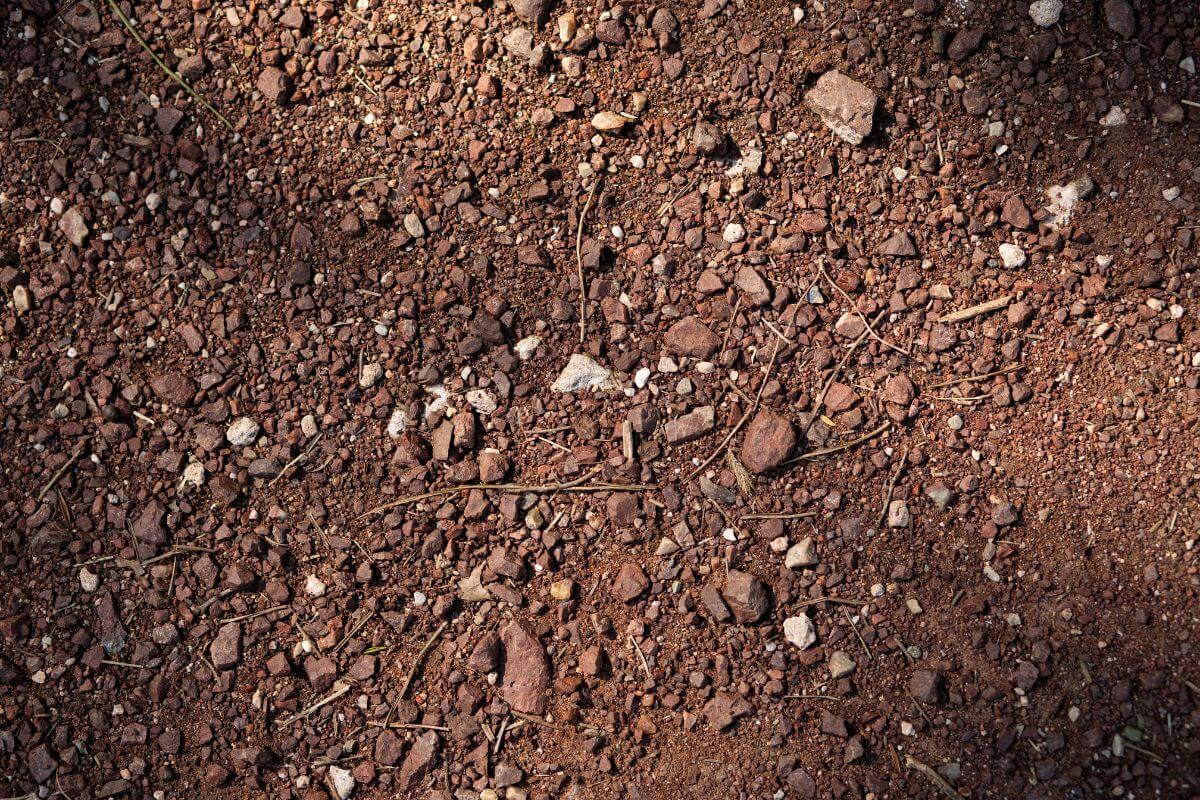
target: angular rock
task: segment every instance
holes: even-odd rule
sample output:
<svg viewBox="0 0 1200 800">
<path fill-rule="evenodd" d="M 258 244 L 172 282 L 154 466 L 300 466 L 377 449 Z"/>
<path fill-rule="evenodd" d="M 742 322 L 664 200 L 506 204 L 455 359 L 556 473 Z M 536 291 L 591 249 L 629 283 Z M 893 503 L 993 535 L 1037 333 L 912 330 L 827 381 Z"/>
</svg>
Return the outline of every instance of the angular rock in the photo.
<svg viewBox="0 0 1200 800">
<path fill-rule="evenodd" d="M 509 624 L 503 631 L 501 635 L 504 650 L 503 675 L 500 692 L 502 699 L 518 712 L 539 715 L 545 710 L 550 682 L 549 664 L 540 641 L 525 623 L 517 621 Z"/>
<path fill-rule="evenodd" d="M 766 587 L 759 579 L 748 573 L 737 570 L 729 570 L 722 595 L 736 621 L 741 624 L 751 624 L 763 618 L 770 609 L 770 596 Z"/>
<path fill-rule="evenodd" d="M 918 253 L 914 244 L 908 233 L 903 231 L 897 231 L 879 246 L 878 251 L 880 255 L 901 258 L 916 258 Z"/>
<path fill-rule="evenodd" d="M 877 101 L 876 95 L 866 86 L 834 69 L 823 74 L 805 95 L 805 102 L 835 134 L 852 145 L 859 145 L 873 130 L 873 117 Z"/>
<path fill-rule="evenodd" d="M 803 614 L 785 619 L 783 626 L 784 637 L 789 643 L 801 650 L 805 650 L 813 645 L 816 640 L 816 630 L 808 616 Z"/>
<path fill-rule="evenodd" d="M 520 17 L 534 26 L 535 30 L 540 28 L 548 20 L 550 8 L 555 0 L 512 0 L 511 9 Z"/>
<path fill-rule="evenodd" d="M 173 371 L 156 375 L 151 381 L 150 386 L 155 395 L 160 399 L 172 405 L 183 407 L 189 406 L 192 402 L 197 390 L 196 383 L 186 376 L 179 372 Z"/>
<path fill-rule="evenodd" d="M 668 422 L 665 427 L 665 433 L 667 440 L 670 444 L 683 444 L 699 438 L 711 432 L 715 426 L 715 409 L 711 406 L 704 406 Z"/>
<path fill-rule="evenodd" d="M 240 625 L 236 623 L 229 623 L 220 628 L 210 647 L 209 653 L 214 666 L 219 670 L 233 668 L 239 663 L 241 656 L 242 633 Z"/>
<path fill-rule="evenodd" d="M 411 789 L 425 780 L 432 770 L 435 763 L 440 745 L 440 739 L 435 731 L 427 731 L 416 739 L 404 760 L 398 773 L 397 782 L 402 791 Z"/>
<path fill-rule="evenodd" d="M 949 42 L 946 52 L 948 57 L 955 62 L 960 62 L 964 61 L 976 52 L 982 44 L 984 32 L 979 28 L 960 29 Z"/>
<path fill-rule="evenodd" d="M 764 473 L 781 465 L 790 457 L 797 443 L 796 432 L 791 422 L 775 413 L 764 409 L 759 411 L 747 427 L 739 459 L 747 469 L 756 474 Z"/>
<path fill-rule="evenodd" d="M 909 689 L 912 696 L 923 703 L 936 704 L 941 701 L 943 690 L 943 680 L 941 675 L 935 671 L 920 669 L 914 671 L 909 682 Z"/>
<path fill-rule="evenodd" d="M 71 207 L 64 212 L 58 223 L 59 229 L 75 247 L 82 247 L 90 231 L 80 210 L 76 207 Z"/>
<path fill-rule="evenodd" d="M 719 348 L 722 340 L 696 317 L 690 316 L 676 321 L 668 330 L 665 337 L 665 344 L 670 351 L 678 355 L 703 359 L 709 357 Z"/>
<path fill-rule="evenodd" d="M 1135 11 L 1128 0 L 1105 0 L 1103 7 L 1106 23 L 1109 29 L 1118 35 L 1126 39 L 1133 38 L 1137 33 L 1137 23 Z"/>
<path fill-rule="evenodd" d="M 163 523 L 166 513 L 166 508 L 159 500 L 152 500 L 142 511 L 132 523 L 131 528 L 133 535 L 140 540 L 156 546 L 164 545 L 167 540 L 167 533 Z"/>
<path fill-rule="evenodd" d="M 644 571 L 637 564 L 627 563 L 622 566 L 612 587 L 613 595 L 622 602 L 631 603 L 643 595 L 650 588 L 650 582 Z"/>
<path fill-rule="evenodd" d="M 806 537 L 788 549 L 785 556 L 785 566 L 790 569 L 796 569 L 814 566 L 818 564 L 819 560 L 815 552 L 814 540 L 810 537 Z"/>
<path fill-rule="evenodd" d="M 704 706 L 703 713 L 711 727 L 717 730 L 723 730 L 730 727 L 737 719 L 749 715 L 753 710 L 753 706 L 742 696 L 729 692 L 721 691 Z"/>
</svg>

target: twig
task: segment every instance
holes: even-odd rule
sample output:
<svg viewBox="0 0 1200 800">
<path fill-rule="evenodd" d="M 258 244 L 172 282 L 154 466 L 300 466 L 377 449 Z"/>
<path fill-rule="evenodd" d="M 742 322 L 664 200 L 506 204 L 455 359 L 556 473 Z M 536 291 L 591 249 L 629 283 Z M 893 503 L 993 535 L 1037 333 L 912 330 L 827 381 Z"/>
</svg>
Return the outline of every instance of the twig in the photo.
<svg viewBox="0 0 1200 800">
<path fill-rule="evenodd" d="M 562 730 L 559 726 L 553 724 L 535 715 L 523 713 L 513 710 L 509 713 L 519 718 L 533 724 L 555 730 Z"/>
<path fill-rule="evenodd" d="M 981 315 L 995 311 L 1005 307 L 1013 300 L 1013 294 L 1005 295 L 962 309 L 942 315 L 938 320 L 939 323 L 951 323 L 969 320 Z"/>
<path fill-rule="evenodd" d="M 83 452 L 84 447 L 80 446 L 69 458 L 54 474 L 47 484 L 46 483 L 36 497 L 39 503 L 44 497 L 57 483 Z"/>
<path fill-rule="evenodd" d="M 284 477 L 291 468 L 301 461 L 307 459 L 316 445 L 325 433 L 323 431 L 318 433 L 308 447 L 285 465 L 275 477 L 268 483 L 268 487 L 272 486 Z"/>
<path fill-rule="evenodd" d="M 909 351 L 885 340 L 874 330 L 871 324 L 850 297 L 826 272 L 822 264 L 818 262 L 817 266 L 820 273 L 834 290 L 843 297 L 852 310 L 864 324 L 869 335 L 881 344 L 893 350 L 906 356 L 910 355 Z"/>
<path fill-rule="evenodd" d="M 65 151 L 58 143 L 50 139 L 42 137 L 24 137 L 11 140 L 14 144 L 27 143 L 43 143 L 48 144 L 56 149 L 60 156 L 65 156 Z"/>
<path fill-rule="evenodd" d="M 589 191 L 584 207 L 579 217 L 577 224 L 575 247 L 577 267 L 577 273 L 580 289 L 580 336 L 579 340 L 581 344 L 585 341 L 586 335 L 587 313 L 587 290 L 582 255 L 582 243 L 583 233 L 586 217 L 590 209 L 595 192 L 602 181 L 601 177 L 594 183 Z"/>
<path fill-rule="evenodd" d="M 794 463 L 798 461 L 818 458 L 852 448 L 875 437 L 891 427 L 892 423 L 887 421 L 877 428 L 853 440 L 837 445 L 808 452 L 794 458 L 787 463 Z"/>
<path fill-rule="evenodd" d="M 362 627 L 374 617 L 374 612 L 371 612 L 366 615 L 332 648 L 330 652 L 335 652 L 343 646 L 355 635 L 362 629 Z"/>
<path fill-rule="evenodd" d="M 793 694 L 783 696 L 786 699 L 794 699 L 817 700 L 840 701 L 844 698 L 826 695 Z"/>
<path fill-rule="evenodd" d="M 653 681 L 653 677 L 649 668 L 648 663 L 643 652 L 632 635 L 626 635 L 631 645 L 638 655 L 640 662 L 649 680 Z"/>
<path fill-rule="evenodd" d="M 303 710 L 287 718 L 278 724 L 286 726 L 300 719 L 306 718 L 322 707 L 338 699 L 350 691 L 351 687 L 350 683 L 342 681 L 338 681 L 331 692 L 323 698 L 309 706 Z"/>
<path fill-rule="evenodd" d="M 291 607 L 285 604 L 275 606 L 258 611 L 220 620 L 220 624 L 224 624 L 243 621 L 256 618 L 262 616 L 282 610 L 288 609 Z"/>
<path fill-rule="evenodd" d="M 878 526 L 882 526 L 886 519 L 889 505 L 898 479 L 906 464 L 908 452 L 905 451 L 896 469 L 891 476 L 888 483 L 884 494 L 882 506 L 878 522 Z"/>
<path fill-rule="evenodd" d="M 372 727 L 395 729 L 412 729 L 442 731 L 448 731 L 449 728 L 442 726 L 422 724 L 420 723 L 402 723 L 388 722 L 368 721 L 367 726 Z"/>
<path fill-rule="evenodd" d="M 848 611 L 843 607 L 843 614 L 859 641 L 869 661 L 873 661 L 873 655 L 865 640 L 854 623 Z"/>
<path fill-rule="evenodd" d="M 511 493 L 551 494 L 558 492 L 588 492 L 611 491 L 643 492 L 656 490 L 657 486 L 652 485 L 632 484 L 602 483 L 582 485 L 599 470 L 594 470 L 581 478 L 574 481 L 559 484 L 541 485 L 499 484 L 468 484 L 450 487 L 405 497 L 379 506 L 363 513 L 356 519 L 360 520 L 398 507 L 405 506 L 428 499 L 475 490 L 493 490 Z"/>
<path fill-rule="evenodd" d="M 438 639 L 444 632 L 448 626 L 448 622 L 442 622 L 426 642 L 416 656 L 408 674 L 400 689 L 399 696 L 401 700 L 405 699 L 409 689 L 425 657 Z"/>
<path fill-rule="evenodd" d="M 998 370 L 979 375 L 968 376 L 954 379 L 929 385 L 924 389 L 931 390 L 945 388 L 957 385 L 963 383 L 979 382 L 992 377 L 1017 371 L 1021 368 L 1020 365 L 1011 365 L 1011 366 Z"/>
<path fill-rule="evenodd" d="M 777 519 L 786 520 L 807 518 L 816 516 L 817 512 L 813 511 L 808 512 L 790 513 L 755 513 L 740 515 L 739 520 L 754 520 Z"/>
<path fill-rule="evenodd" d="M 962 796 L 934 769 L 910 755 L 906 754 L 905 761 L 907 768 L 916 770 L 927 777 L 945 796 L 951 800 L 963 800 Z"/>
<path fill-rule="evenodd" d="M 836 604 L 863 606 L 869 605 L 869 601 L 866 601 L 828 596 L 824 596 L 802 601 L 795 604 L 795 608 L 802 608 L 826 602 Z"/>
<path fill-rule="evenodd" d="M 114 14 L 122 25 L 140 46 L 163 72 L 187 92 L 194 99 L 215 116 L 230 130 L 235 129 L 228 119 L 199 94 L 177 73 L 165 64 L 162 60 L 149 46 L 131 22 L 121 10 L 115 0 L 108 0 L 109 5 Z"/>
</svg>

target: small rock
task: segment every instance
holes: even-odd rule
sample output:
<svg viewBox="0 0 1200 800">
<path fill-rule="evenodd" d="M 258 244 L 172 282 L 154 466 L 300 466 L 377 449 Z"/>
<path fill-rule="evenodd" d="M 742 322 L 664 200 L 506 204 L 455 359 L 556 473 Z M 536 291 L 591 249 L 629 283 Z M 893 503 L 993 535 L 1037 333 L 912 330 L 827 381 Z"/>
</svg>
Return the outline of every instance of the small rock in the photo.
<svg viewBox="0 0 1200 800">
<path fill-rule="evenodd" d="M 613 595 L 622 602 L 631 603 L 643 595 L 650 588 L 650 582 L 644 571 L 637 564 L 627 563 L 622 566 L 612 587 Z"/>
<path fill-rule="evenodd" d="M 348 800 L 354 792 L 356 787 L 356 781 L 350 770 L 335 765 L 328 768 L 328 784 L 336 800 Z"/>
<path fill-rule="evenodd" d="M 554 0 L 512 0 L 511 7 L 515 13 L 538 29 L 546 22 L 549 16 L 549 12 Z"/>
<path fill-rule="evenodd" d="M 710 357 L 720 346 L 722 340 L 696 317 L 690 316 L 676 321 L 668 330 L 665 337 L 665 343 L 668 349 L 677 355 L 689 356 L 701 359 Z"/>
<path fill-rule="evenodd" d="M 785 566 L 790 569 L 799 569 L 817 565 L 819 560 L 815 552 L 815 545 L 812 537 L 806 537 L 788 549 L 785 556 Z"/>
<path fill-rule="evenodd" d="M 605 132 L 620 131 L 630 120 L 620 113 L 609 111 L 603 111 L 594 115 L 591 120 L 591 126 L 597 130 Z"/>
<path fill-rule="evenodd" d="M 545 709 L 550 681 L 549 666 L 542 646 L 535 634 L 522 622 L 513 622 L 508 625 L 501 634 L 504 651 L 503 679 L 500 692 L 502 699 L 519 712 L 529 714 L 542 714 Z"/>
<path fill-rule="evenodd" d="M 876 95 L 866 86 L 842 74 L 835 69 L 823 74 L 805 96 L 806 103 L 836 135 L 853 145 L 859 145 L 873 130 L 873 117 L 877 101 Z"/>
<path fill-rule="evenodd" d="M 976 52 L 982 44 L 983 36 L 983 30 L 979 28 L 960 29 L 949 42 L 946 52 L 948 57 L 955 62 L 960 62 L 964 61 Z"/>
<path fill-rule="evenodd" d="M 1110 30 L 1125 39 L 1133 38 L 1137 33 L 1137 23 L 1133 6 L 1126 0 L 1105 0 L 1103 7 L 1106 23 Z"/>
<path fill-rule="evenodd" d="M 1058 23 L 1063 7 L 1063 0 L 1035 0 L 1029 7 L 1029 15 L 1033 22 L 1042 27 L 1051 27 Z"/>
<path fill-rule="evenodd" d="M 856 668 L 856 664 L 853 658 L 845 651 L 837 650 L 829 657 L 828 664 L 830 674 L 833 679 L 839 679 L 847 676 L 853 673 Z"/>
<path fill-rule="evenodd" d="M 209 653 L 214 666 L 220 670 L 232 668 L 239 663 L 241 655 L 242 634 L 240 625 L 236 623 L 229 623 L 220 628 L 210 647 Z"/>
<path fill-rule="evenodd" d="M 248 447 L 256 441 L 260 428 L 256 421 L 248 417 L 241 417 L 233 422 L 226 431 L 226 438 L 230 444 L 236 447 Z"/>
<path fill-rule="evenodd" d="M 285 105 L 290 101 L 294 88 L 294 82 L 291 76 L 276 67 L 268 67 L 261 72 L 257 80 L 256 87 L 261 94 L 269 100 L 281 105 Z"/>
<path fill-rule="evenodd" d="M 578 353 L 572 355 L 567 364 L 551 386 L 552 391 L 567 394 L 594 388 L 606 388 L 611 386 L 611 371 L 595 362 L 590 356 Z"/>
<path fill-rule="evenodd" d="M 1008 269 L 1020 268 L 1026 264 L 1027 258 L 1023 249 L 1011 243 L 1001 243 L 998 249 L 1003 266 Z"/>
<path fill-rule="evenodd" d="M 911 516 L 906 501 L 898 499 L 890 502 L 888 508 L 887 522 L 889 527 L 898 529 L 903 528 L 907 528 L 911 522 Z"/>
<path fill-rule="evenodd" d="M 77 247 L 82 247 L 90 231 L 80 210 L 76 207 L 72 207 L 64 212 L 58 223 L 59 228 L 73 245 Z"/>
<path fill-rule="evenodd" d="M 913 672 L 909 684 L 909 689 L 912 696 L 923 703 L 936 704 L 940 702 L 942 696 L 943 682 L 942 676 L 938 672 L 929 670 L 920 669 Z"/>
<path fill-rule="evenodd" d="M 1102 127 L 1111 128 L 1122 126 L 1127 123 L 1127 113 L 1119 106 L 1113 106 L 1100 118 L 1099 123 Z"/>
<path fill-rule="evenodd" d="M 770 597 L 765 585 L 756 577 L 748 573 L 737 570 L 730 570 L 728 574 L 722 594 L 735 619 L 742 624 L 749 624 L 759 621 L 770 609 Z"/>
<path fill-rule="evenodd" d="M 689 413 L 668 422 L 665 427 L 665 434 L 669 444 L 683 444 L 699 438 L 711 432 L 715 426 L 715 409 L 711 406 L 705 406 L 696 409 Z"/>
<path fill-rule="evenodd" d="M 541 337 L 537 336 L 528 336 L 517 342 L 513 347 L 514 352 L 521 361 L 527 361 L 531 360 L 543 341 Z"/>
<path fill-rule="evenodd" d="M 886 240 L 879 246 L 878 251 L 881 255 L 900 258 L 915 258 L 918 254 L 915 246 L 910 236 L 905 231 L 898 231 Z"/>
<path fill-rule="evenodd" d="M 691 139 L 692 143 L 701 154 L 708 156 L 717 156 L 725 149 L 725 138 L 723 133 L 715 124 L 705 121 L 700 121 L 693 127 Z"/>
<path fill-rule="evenodd" d="M 817 640 L 815 628 L 807 615 L 802 615 L 786 618 L 783 624 L 784 638 L 791 644 L 801 650 L 805 650 L 813 645 Z"/>
<path fill-rule="evenodd" d="M 796 431 L 790 421 L 768 410 L 760 410 L 747 427 L 745 437 L 741 451 L 741 460 L 744 466 L 753 473 L 759 474 L 767 472 L 779 466 L 791 456 L 797 441 Z"/>
</svg>

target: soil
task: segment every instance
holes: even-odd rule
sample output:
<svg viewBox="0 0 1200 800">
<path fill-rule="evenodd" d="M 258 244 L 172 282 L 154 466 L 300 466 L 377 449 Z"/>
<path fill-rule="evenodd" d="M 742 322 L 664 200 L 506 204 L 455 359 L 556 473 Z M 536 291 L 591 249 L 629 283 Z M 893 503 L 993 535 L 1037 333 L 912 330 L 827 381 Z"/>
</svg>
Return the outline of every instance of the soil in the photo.
<svg viewBox="0 0 1200 800">
<path fill-rule="evenodd" d="M 18 798 L 682 798 L 1200 798 L 1200 447 L 1200 304 L 1196 290 L 1200 31 L 1194 6 L 1117 0 L 1016 3 L 716 0 L 584 4 L 575 0 L 158 3 L 18 0 L 0 21 L 0 559 L 0 796 Z"/>
</svg>

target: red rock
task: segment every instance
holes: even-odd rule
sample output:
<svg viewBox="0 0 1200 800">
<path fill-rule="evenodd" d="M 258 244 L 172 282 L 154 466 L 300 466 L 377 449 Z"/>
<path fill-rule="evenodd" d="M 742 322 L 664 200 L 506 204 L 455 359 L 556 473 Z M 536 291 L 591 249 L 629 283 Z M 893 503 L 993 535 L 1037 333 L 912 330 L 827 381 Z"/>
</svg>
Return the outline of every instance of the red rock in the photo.
<svg viewBox="0 0 1200 800">
<path fill-rule="evenodd" d="M 908 406 L 913 400 L 915 396 L 915 388 L 911 380 L 906 375 L 896 375 L 889 378 L 884 387 L 882 394 L 882 398 L 885 402 L 892 403 L 902 406 Z"/>
<path fill-rule="evenodd" d="M 152 500 L 141 512 L 131 525 L 132 534 L 140 540 L 156 546 L 165 544 L 167 540 L 167 533 L 163 523 L 166 513 L 166 508 L 157 500 Z"/>
<path fill-rule="evenodd" d="M 504 649 L 503 676 L 500 692 L 502 699 L 518 712 L 530 714 L 542 714 L 545 710 L 550 682 L 549 665 L 540 641 L 526 624 L 520 621 L 511 623 L 503 630 L 501 637 Z"/>
<path fill-rule="evenodd" d="M 750 714 L 753 710 L 753 706 L 742 696 L 729 692 L 721 691 L 704 706 L 703 713 L 710 725 L 717 730 L 723 730 L 729 727 L 739 718 Z"/>
<path fill-rule="evenodd" d="M 704 406 L 668 422 L 664 429 L 667 440 L 670 444 L 683 444 L 699 438 L 711 432 L 715 426 L 715 409 L 710 406 Z"/>
<path fill-rule="evenodd" d="M 293 79 L 286 73 L 275 67 L 268 67 L 261 72 L 256 83 L 257 90 L 268 99 L 282 105 L 290 101 L 294 87 Z"/>
<path fill-rule="evenodd" d="M 877 101 L 876 94 L 866 86 L 834 69 L 823 74 L 805 95 L 805 102 L 836 135 L 853 145 L 858 145 L 871 133 L 873 126 L 873 117 Z"/>
<path fill-rule="evenodd" d="M 236 623 L 229 623 L 219 629 L 217 635 L 210 646 L 209 653 L 214 666 L 219 670 L 232 668 L 239 663 L 241 656 L 242 633 L 240 625 Z"/>
<path fill-rule="evenodd" d="M 796 432 L 790 421 L 768 410 L 760 410 L 747 427 L 739 459 L 747 469 L 756 474 L 764 473 L 779 466 L 791 456 L 797 441 Z"/>
<path fill-rule="evenodd" d="M 743 624 L 751 624 L 763 618 L 770 609 L 770 597 L 765 585 L 757 578 L 748 573 L 737 570 L 729 570 L 722 595 L 737 622 Z"/>
<path fill-rule="evenodd" d="M 612 586 L 613 595 L 623 602 L 630 603 L 642 596 L 650 587 L 650 582 L 644 571 L 637 564 L 625 563 L 621 568 L 615 581 Z"/>
<path fill-rule="evenodd" d="M 1021 197 L 1013 195 L 1006 200 L 1002 210 L 1002 219 L 1012 227 L 1022 230 L 1027 230 L 1033 227 L 1033 216 Z"/>
<path fill-rule="evenodd" d="M 416 739 L 403 762 L 397 776 L 397 783 L 402 790 L 411 789 L 424 780 L 430 773 L 437 757 L 440 741 L 435 731 L 427 731 Z"/>
<path fill-rule="evenodd" d="M 151 381 L 151 389 L 159 399 L 176 406 L 185 407 L 190 406 L 196 393 L 197 388 L 195 382 L 181 373 L 172 371 L 155 376 Z"/>
<path fill-rule="evenodd" d="M 839 382 L 833 382 L 826 392 L 824 404 L 829 413 L 837 413 L 850 409 L 858 400 L 858 396 L 850 386 Z"/>
<path fill-rule="evenodd" d="M 672 325 L 667 332 L 665 342 L 669 350 L 678 355 L 703 359 L 712 355 L 721 344 L 721 339 L 696 317 L 690 316 L 679 320 Z"/>
</svg>

